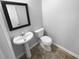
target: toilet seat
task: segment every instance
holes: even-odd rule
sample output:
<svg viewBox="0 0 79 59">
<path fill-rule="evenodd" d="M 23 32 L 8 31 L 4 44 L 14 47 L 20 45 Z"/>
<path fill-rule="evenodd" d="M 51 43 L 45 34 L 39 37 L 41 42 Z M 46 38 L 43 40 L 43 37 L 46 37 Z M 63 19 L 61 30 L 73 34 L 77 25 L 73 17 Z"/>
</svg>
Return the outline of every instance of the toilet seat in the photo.
<svg viewBox="0 0 79 59">
<path fill-rule="evenodd" d="M 42 43 L 45 45 L 51 45 L 52 43 L 52 39 L 48 36 L 43 36 L 40 38 Z"/>
</svg>

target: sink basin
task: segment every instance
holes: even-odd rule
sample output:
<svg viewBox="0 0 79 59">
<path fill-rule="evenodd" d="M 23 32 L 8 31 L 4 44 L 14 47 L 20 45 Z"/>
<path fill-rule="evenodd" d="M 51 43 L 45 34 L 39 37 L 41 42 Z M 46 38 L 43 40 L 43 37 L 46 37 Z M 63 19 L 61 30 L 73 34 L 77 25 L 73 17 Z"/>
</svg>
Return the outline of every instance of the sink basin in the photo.
<svg viewBox="0 0 79 59">
<path fill-rule="evenodd" d="M 31 32 L 27 32 L 29 33 L 25 33 L 24 37 L 23 35 L 24 41 L 29 42 L 27 41 L 31 40 L 32 36 L 33 38 L 33 33 Z"/>
<path fill-rule="evenodd" d="M 33 36 L 33 33 L 31 32 L 27 32 L 29 33 L 26 33 L 22 36 L 20 36 L 14 37 L 13 42 L 15 44 L 19 44 L 17 45 L 22 44 L 23 44 L 31 40 Z"/>
</svg>

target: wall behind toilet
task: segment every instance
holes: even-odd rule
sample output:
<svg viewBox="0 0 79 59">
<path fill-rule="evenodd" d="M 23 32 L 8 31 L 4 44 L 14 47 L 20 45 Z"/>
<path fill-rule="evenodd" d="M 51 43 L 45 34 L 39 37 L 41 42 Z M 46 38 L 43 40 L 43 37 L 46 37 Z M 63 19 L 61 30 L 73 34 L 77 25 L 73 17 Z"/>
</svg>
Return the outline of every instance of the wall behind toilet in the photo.
<svg viewBox="0 0 79 59">
<path fill-rule="evenodd" d="M 27 3 L 28 4 L 29 12 L 30 19 L 31 23 L 31 25 L 23 28 L 12 31 L 9 31 L 8 27 L 6 22 L 5 21 L 6 25 L 6 28 L 8 32 L 12 42 L 12 37 L 13 37 L 22 33 L 23 32 L 33 31 L 41 27 L 42 27 L 42 15 L 41 4 L 42 6 L 41 0 L 6 0 L 4 1 L 9 1 L 20 2 Z M 24 52 L 24 46 L 23 45 L 19 46 L 21 45 L 15 45 L 12 43 L 16 56 L 18 56 L 22 53 Z M 34 39 L 30 42 L 30 47 L 33 43 Z M 3 20 L 5 20 L 5 17 L 3 16 L 4 17 Z M 3 1 L 4 0 L 2 0 L 2 1 Z"/>
<path fill-rule="evenodd" d="M 56 43 L 69 50 L 72 52 L 73 52 L 78 55 L 79 55 L 79 45 L 78 47 L 79 43 L 79 0 L 42 0 L 42 4 L 43 16 L 43 22 L 44 26 L 47 31 L 47 32 L 53 39 Z"/>
</svg>

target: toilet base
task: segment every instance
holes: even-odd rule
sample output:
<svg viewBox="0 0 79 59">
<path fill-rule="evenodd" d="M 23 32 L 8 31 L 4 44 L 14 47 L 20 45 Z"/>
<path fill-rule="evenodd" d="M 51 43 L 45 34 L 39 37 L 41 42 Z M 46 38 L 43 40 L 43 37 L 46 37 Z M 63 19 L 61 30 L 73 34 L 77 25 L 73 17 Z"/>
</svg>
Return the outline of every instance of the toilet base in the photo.
<svg viewBox="0 0 79 59">
<path fill-rule="evenodd" d="M 45 50 L 49 52 L 52 50 L 51 48 L 51 44 L 50 46 L 45 45 L 41 43 L 40 42 L 40 46 Z"/>
</svg>

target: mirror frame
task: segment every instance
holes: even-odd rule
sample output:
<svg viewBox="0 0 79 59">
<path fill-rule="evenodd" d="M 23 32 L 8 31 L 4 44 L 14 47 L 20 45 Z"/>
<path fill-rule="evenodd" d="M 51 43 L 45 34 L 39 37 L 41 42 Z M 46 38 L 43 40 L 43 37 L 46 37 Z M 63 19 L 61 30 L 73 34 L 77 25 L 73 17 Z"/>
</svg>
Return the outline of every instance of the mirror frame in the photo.
<svg viewBox="0 0 79 59">
<path fill-rule="evenodd" d="M 25 3 L 14 2 L 6 1 L 1 1 L 2 6 L 4 14 L 5 14 L 6 20 L 8 24 L 8 26 L 10 31 L 14 30 L 28 26 L 32 25 L 30 23 L 29 13 L 28 9 L 28 5 Z M 10 19 L 8 11 L 6 6 L 7 4 L 14 5 L 20 5 L 18 6 L 22 5 L 20 6 L 25 6 L 26 10 L 27 18 L 28 24 L 25 24 L 17 27 L 13 27 Z"/>
</svg>

